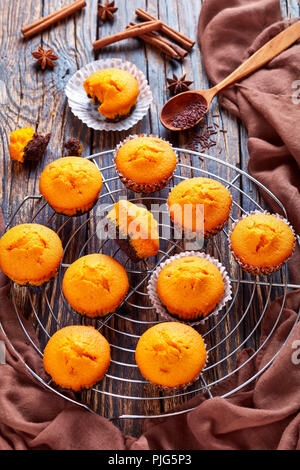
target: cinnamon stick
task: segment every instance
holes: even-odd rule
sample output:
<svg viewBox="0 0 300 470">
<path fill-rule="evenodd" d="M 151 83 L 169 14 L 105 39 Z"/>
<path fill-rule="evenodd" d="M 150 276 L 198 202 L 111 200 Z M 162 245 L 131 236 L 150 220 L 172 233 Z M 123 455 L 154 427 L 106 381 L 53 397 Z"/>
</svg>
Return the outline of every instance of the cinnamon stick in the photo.
<svg viewBox="0 0 300 470">
<path fill-rule="evenodd" d="M 170 57 L 178 60 L 182 60 L 188 53 L 187 51 L 176 44 L 173 43 L 164 37 L 160 36 L 160 35 L 153 32 L 149 32 L 138 37 L 151 45 L 152 45 Z M 130 22 L 127 28 L 135 26 L 137 24 L 134 22 Z"/>
<path fill-rule="evenodd" d="M 154 21 L 149 21 L 142 23 L 137 24 L 130 28 L 121 31 L 113 35 L 100 39 L 93 43 L 93 49 L 96 50 L 100 49 L 103 47 L 114 43 L 131 37 L 135 37 L 140 36 L 146 33 L 159 30 L 161 27 L 162 22 L 158 20 L 152 20 Z"/>
<path fill-rule="evenodd" d="M 181 33 L 172 28 L 168 25 L 166 23 L 162 22 L 161 31 L 174 40 L 180 44 L 185 48 L 190 51 L 196 42 Z M 156 18 L 152 15 L 140 8 L 135 11 L 137 16 L 146 21 L 155 20 Z"/>
<path fill-rule="evenodd" d="M 59 10 L 52 13 L 47 16 L 40 19 L 20 29 L 22 33 L 25 38 L 29 38 L 36 34 L 37 34 L 47 29 L 55 24 L 60 21 L 72 15 L 86 6 L 86 0 L 76 0 L 76 1 Z"/>
</svg>

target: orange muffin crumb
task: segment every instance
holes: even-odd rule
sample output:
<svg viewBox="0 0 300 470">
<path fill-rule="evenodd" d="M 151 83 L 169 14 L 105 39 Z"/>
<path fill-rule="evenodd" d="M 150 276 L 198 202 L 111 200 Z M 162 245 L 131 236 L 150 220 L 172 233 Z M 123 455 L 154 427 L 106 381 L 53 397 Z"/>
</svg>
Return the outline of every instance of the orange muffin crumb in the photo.
<svg viewBox="0 0 300 470">
<path fill-rule="evenodd" d="M 255 213 L 241 219 L 235 226 L 230 236 L 231 248 L 234 254 L 239 261 L 244 264 L 254 268 L 260 268 L 262 273 L 265 269 L 274 268 L 279 269 L 284 262 L 290 257 L 293 251 L 295 240 L 294 234 L 286 222 L 276 215 L 261 213 Z"/>
<path fill-rule="evenodd" d="M 18 129 L 12 132 L 10 136 L 10 144 L 9 149 L 11 158 L 22 163 L 24 162 L 24 150 L 28 143 L 33 139 L 35 132 L 32 128 L 28 127 L 24 127 L 26 128 Z"/>
<path fill-rule="evenodd" d="M 11 158 L 22 163 L 27 160 L 32 161 L 39 161 L 43 156 L 47 148 L 51 135 L 50 133 L 44 136 L 36 133 L 31 127 L 25 127 L 27 128 L 18 129 L 12 132 L 10 136 L 10 142 L 9 149 Z"/>
<path fill-rule="evenodd" d="M 128 115 L 136 103 L 139 95 L 139 89 L 138 82 L 132 74 L 124 70 L 113 68 L 99 70 L 87 78 L 84 83 L 84 88 L 87 94 L 95 104 L 100 104 L 98 111 L 108 119 L 116 119 L 116 118 Z"/>
<path fill-rule="evenodd" d="M 113 258 L 103 254 L 90 254 L 80 258 L 70 265 L 66 271 L 63 280 L 62 286 L 64 295 L 71 306 L 76 312 L 90 317 L 103 316 L 109 313 L 114 312 L 124 299 L 129 289 L 129 283 L 127 273 L 121 264 Z"/>
<path fill-rule="evenodd" d="M 49 340 L 44 351 L 43 363 L 46 371 L 51 377 L 54 382 L 61 387 L 78 391 L 84 388 L 89 388 L 102 379 L 106 372 L 109 366 L 111 358 L 110 351 L 110 345 L 101 333 L 91 326 L 72 325 L 63 328 L 57 331 Z"/>
<path fill-rule="evenodd" d="M 96 203 L 102 188 L 102 178 L 101 173 L 95 164 L 89 160 L 79 157 L 71 156 L 58 159 L 46 166 L 41 175 L 40 180 L 40 192 L 49 204 L 56 212 L 71 216 L 84 213 L 90 210 Z"/>
<path fill-rule="evenodd" d="M 133 261 L 138 261 L 153 256 L 157 255 L 159 248 L 159 242 L 158 225 L 152 214 L 147 209 L 138 206 L 126 200 L 120 200 L 106 216 L 110 224 L 110 234 Z"/>
<path fill-rule="evenodd" d="M 164 187 L 172 176 L 176 167 L 177 160 L 176 155 L 171 146 L 165 141 L 157 137 L 145 136 L 141 136 L 129 140 L 122 145 L 116 153 L 115 162 L 118 173 L 122 176 L 122 180 L 125 185 L 129 183 L 135 191 L 134 185 L 137 185 L 137 192 L 147 189 L 146 185 L 151 186 L 147 192 L 155 191 Z"/>
<path fill-rule="evenodd" d="M 189 326 L 178 322 L 166 322 L 157 324 L 146 331 L 140 338 L 137 345 L 135 354 L 136 362 L 141 373 L 144 377 L 152 383 L 166 388 L 180 387 L 184 386 L 197 379 L 206 362 L 207 356 L 205 345 L 202 337 L 196 330 Z"/>
<path fill-rule="evenodd" d="M 0 268 L 8 277 L 18 284 L 23 285 L 30 284 L 36 286 L 40 286 L 56 275 L 59 266 L 63 255 L 63 249 L 61 241 L 57 234 L 52 230 L 45 226 L 37 224 L 20 224 L 7 231 L 2 237 L 0 241 Z"/>
<path fill-rule="evenodd" d="M 232 200 L 230 193 L 222 184 L 215 180 L 203 177 L 197 177 L 184 180 L 174 187 L 169 195 L 168 204 L 171 218 L 174 224 L 193 232 L 201 231 L 201 226 L 203 222 L 204 236 L 209 236 L 216 233 L 221 230 L 227 221 L 231 210 Z"/>
<path fill-rule="evenodd" d="M 161 302 L 171 315 L 176 315 L 179 319 L 192 320 L 199 317 L 206 317 L 216 306 L 221 299 L 224 293 L 224 284 L 222 275 L 217 267 L 209 261 L 203 258 L 196 256 L 185 256 L 176 259 L 167 264 L 159 273 L 157 281 L 157 293 Z"/>
</svg>

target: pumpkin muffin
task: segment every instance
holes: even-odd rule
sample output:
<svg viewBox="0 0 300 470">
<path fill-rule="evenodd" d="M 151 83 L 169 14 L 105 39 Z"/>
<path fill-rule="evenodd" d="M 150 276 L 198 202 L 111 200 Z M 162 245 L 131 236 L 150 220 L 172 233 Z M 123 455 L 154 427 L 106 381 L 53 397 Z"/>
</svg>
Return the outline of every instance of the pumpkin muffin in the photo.
<svg viewBox="0 0 300 470">
<path fill-rule="evenodd" d="M 20 285 L 25 285 L 40 286 L 48 281 L 56 275 L 63 255 L 63 249 L 61 241 L 57 234 L 52 230 L 45 226 L 37 224 L 21 224 L 10 229 L 3 235 L 0 241 L 0 268 L 11 280 Z"/>
<path fill-rule="evenodd" d="M 157 278 L 156 289 L 157 294 L 160 301 L 170 315 L 185 321 L 192 321 L 199 318 L 205 318 L 212 312 L 223 298 L 225 290 L 222 274 L 216 265 L 204 258 L 194 255 L 175 258 L 166 264 L 160 271 Z"/>
<path fill-rule="evenodd" d="M 91 387 L 103 378 L 109 366 L 111 358 L 110 351 L 110 345 L 103 335 L 94 328 L 90 326 L 72 325 L 63 328 L 57 331 L 49 340 L 44 351 L 43 362 L 45 370 L 56 384 L 63 388 L 77 391 Z"/>
<path fill-rule="evenodd" d="M 118 147 L 115 156 L 115 164 L 118 175 L 125 186 L 136 192 L 152 193 L 165 187 L 172 177 L 176 167 L 177 157 L 170 144 L 160 138 L 153 136 L 132 136 Z"/>
<path fill-rule="evenodd" d="M 45 136 L 38 134 L 30 127 L 26 127 L 13 131 L 10 135 L 10 143 L 9 148 L 11 159 L 22 163 L 27 160 L 34 161 L 39 161 L 43 156 L 47 148 L 51 135 L 50 133 Z"/>
<path fill-rule="evenodd" d="M 242 269 L 253 274 L 269 274 L 280 269 L 282 266 L 292 254 L 295 243 L 295 238 L 294 233 L 286 221 L 276 214 L 260 213 L 255 212 L 242 218 L 236 223 L 230 235 L 231 250 L 236 260 Z"/>
<path fill-rule="evenodd" d="M 58 159 L 46 166 L 41 175 L 40 180 L 40 192 L 51 207 L 58 213 L 70 216 L 77 215 L 81 215 L 91 210 L 97 201 L 102 187 L 102 176 L 99 170 L 95 164 L 89 160 L 81 157 L 70 156 Z"/>
<path fill-rule="evenodd" d="M 142 259 L 157 255 L 159 248 L 159 242 L 158 225 L 152 214 L 147 209 L 138 206 L 126 200 L 120 200 L 107 215 L 108 227 L 111 238 L 115 239 L 120 247 L 129 257 L 134 262 L 138 262 Z"/>
<path fill-rule="evenodd" d="M 155 325 L 147 330 L 140 338 L 136 348 L 135 357 L 137 365 L 142 375 L 152 383 L 164 388 L 181 388 L 186 386 L 197 380 L 206 362 L 207 354 L 205 344 L 202 337 L 196 330 L 189 326 L 178 322 L 164 322 Z"/>
<path fill-rule="evenodd" d="M 139 94 L 139 88 L 138 83 L 134 76 L 127 71 L 115 68 L 108 68 L 95 72 L 86 79 L 83 86 L 88 96 L 94 104 L 99 105 L 98 111 L 109 120 L 117 121 L 128 116 L 136 104 Z"/>
<path fill-rule="evenodd" d="M 91 254 L 80 258 L 70 265 L 66 271 L 63 280 L 62 287 L 65 297 L 73 309 L 80 314 L 92 317 L 104 316 L 115 311 L 123 301 L 129 289 L 129 283 L 126 271 L 120 263 L 114 259 L 104 254 Z"/>
<path fill-rule="evenodd" d="M 183 228 L 185 231 L 203 235 L 207 238 L 219 232 L 225 225 L 229 216 L 232 204 L 232 198 L 228 190 L 219 182 L 213 179 L 202 177 L 195 177 L 183 181 L 176 185 L 169 194 L 168 203 L 171 218 L 175 226 Z"/>
</svg>

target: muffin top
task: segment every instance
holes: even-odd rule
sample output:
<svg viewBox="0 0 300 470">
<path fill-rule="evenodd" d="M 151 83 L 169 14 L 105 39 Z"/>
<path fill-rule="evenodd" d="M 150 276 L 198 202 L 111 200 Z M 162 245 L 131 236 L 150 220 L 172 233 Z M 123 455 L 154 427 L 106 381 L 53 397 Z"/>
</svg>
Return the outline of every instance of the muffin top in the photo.
<svg viewBox="0 0 300 470">
<path fill-rule="evenodd" d="M 224 285 L 222 276 L 218 268 L 211 262 L 203 258 L 196 256 L 185 256 L 176 259 L 165 265 L 159 273 L 157 281 L 157 293 L 160 300 L 167 309 L 170 314 L 174 314 L 180 318 L 190 320 L 201 316 L 206 317 L 216 306 L 222 298 L 224 291 Z"/>
<path fill-rule="evenodd" d="M 292 253 L 295 241 L 294 235 L 288 224 L 276 215 L 261 213 L 255 213 L 241 219 L 235 226 L 231 234 L 230 239 L 232 250 L 243 263 L 257 267 L 273 267 L 278 265 L 285 261 Z"/>
<path fill-rule="evenodd" d="M 135 105 L 139 94 L 139 89 L 138 82 L 132 74 L 124 70 L 113 68 L 108 68 L 96 72 L 87 78 L 84 83 L 84 88 L 88 96 L 90 96 L 95 104 L 100 103 L 99 112 L 109 119 L 113 119 L 118 116 L 127 115 L 132 107 Z"/>
<path fill-rule="evenodd" d="M 157 137 L 145 136 L 141 136 L 132 139 L 123 144 L 118 151 L 115 160 L 117 169 L 123 176 L 136 183 L 143 184 L 151 184 L 159 182 L 164 179 L 172 176 L 176 166 L 176 155 L 171 146 L 165 141 Z"/>
<path fill-rule="evenodd" d="M 196 231 L 201 231 L 201 225 L 204 224 L 204 231 L 213 230 L 228 219 L 232 203 L 232 199 L 228 190 L 219 182 L 213 179 L 202 177 L 196 177 L 184 180 L 174 187 L 169 195 L 168 202 L 171 217 L 174 223 L 178 224 L 189 230 Z"/>
<path fill-rule="evenodd" d="M 72 307 L 78 312 L 92 317 L 106 314 L 114 311 L 124 299 L 129 288 L 129 283 L 126 271 L 120 263 L 114 259 L 104 254 L 91 254 L 80 258 L 70 265 L 66 271 L 63 280 L 62 286 L 64 295 Z"/>
<path fill-rule="evenodd" d="M 40 178 L 40 192 L 51 206 L 58 212 L 63 212 L 69 215 L 74 215 L 77 211 L 86 209 L 98 196 L 102 187 L 102 177 L 100 172 L 96 165 L 89 160 L 84 158 L 71 156 L 57 159 L 45 167 Z"/>
<path fill-rule="evenodd" d="M 9 278 L 21 284 L 31 283 L 35 285 L 41 284 L 56 272 L 63 255 L 63 249 L 61 241 L 58 235 L 52 230 L 45 226 L 37 224 L 21 224 L 10 229 L 3 235 L 0 241 L 0 268 Z"/>
<path fill-rule="evenodd" d="M 57 331 L 49 340 L 44 351 L 43 363 L 46 371 L 52 378 L 55 383 L 63 388 L 71 389 L 77 391 L 83 388 L 89 388 L 97 382 L 102 379 L 108 368 L 110 363 L 110 345 L 103 335 L 94 328 L 90 326 L 72 325 L 63 328 Z"/>
<path fill-rule="evenodd" d="M 111 211 L 107 214 L 107 218 L 114 223 L 118 230 L 119 234 L 125 238 L 129 237 L 129 241 L 134 248 L 137 254 L 141 258 L 143 258 L 156 255 L 159 249 L 159 242 L 158 225 L 151 212 L 145 208 L 134 204 L 126 200 L 121 200 L 116 203 Z M 116 237 L 119 235 L 116 233 Z"/>
<path fill-rule="evenodd" d="M 166 387 L 174 387 L 187 384 L 197 378 L 205 364 L 207 355 L 205 345 L 202 337 L 196 330 L 189 326 L 178 322 L 164 322 L 155 325 L 147 330 L 140 338 L 137 345 L 135 354 L 136 362 L 143 376 L 151 382 Z"/>
</svg>

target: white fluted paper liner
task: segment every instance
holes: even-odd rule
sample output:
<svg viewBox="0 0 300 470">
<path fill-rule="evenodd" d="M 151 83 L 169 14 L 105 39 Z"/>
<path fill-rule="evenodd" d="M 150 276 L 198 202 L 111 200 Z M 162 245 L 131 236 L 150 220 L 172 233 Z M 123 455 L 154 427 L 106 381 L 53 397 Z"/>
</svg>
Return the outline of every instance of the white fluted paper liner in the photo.
<svg viewBox="0 0 300 470">
<path fill-rule="evenodd" d="M 120 179 L 126 187 L 136 192 L 141 193 L 145 193 L 149 194 L 160 190 L 167 186 L 169 182 L 172 178 L 176 168 L 174 168 L 174 172 L 167 178 L 161 180 L 160 182 L 152 184 L 140 184 L 130 180 L 123 175 L 117 168 L 115 164 L 115 168 L 115 169 Z M 152 134 L 141 134 L 137 135 L 130 135 L 128 136 L 116 146 L 114 153 L 113 159 L 115 163 L 117 154 L 120 148 L 127 142 L 136 138 L 143 137 L 147 137 L 158 138 L 162 140 L 168 144 L 173 150 L 176 155 L 176 164 L 178 161 L 178 157 L 177 153 L 173 148 L 171 143 L 165 139 Z"/>
<path fill-rule="evenodd" d="M 279 214 L 276 213 L 272 214 L 266 210 L 258 211 L 260 210 L 255 210 L 248 213 L 244 214 L 235 221 L 229 234 L 228 241 L 229 239 L 229 249 L 235 260 L 241 269 L 251 274 L 258 275 L 266 275 L 271 274 L 281 269 L 284 264 L 290 259 L 293 254 L 295 250 L 296 242 L 296 237 L 295 232 L 292 226 L 288 220 Z M 255 215 L 256 214 L 260 214 L 271 215 L 276 217 L 280 219 L 288 225 L 293 234 L 294 238 L 294 244 L 292 252 L 290 256 L 280 264 L 275 266 L 269 267 L 259 267 L 250 265 L 241 261 L 235 253 L 232 248 L 231 243 L 231 235 L 234 229 L 238 222 L 246 218 L 251 215 Z"/>
<path fill-rule="evenodd" d="M 171 257 L 167 260 L 159 265 L 152 275 L 148 283 L 147 289 L 150 300 L 159 315 L 160 315 L 168 321 L 178 321 L 193 326 L 204 324 L 207 319 L 218 314 L 222 310 L 226 303 L 232 299 L 232 289 L 229 276 L 225 268 L 218 260 L 203 252 L 187 251 Z M 174 260 L 186 256 L 197 256 L 209 261 L 216 266 L 221 273 L 224 285 L 224 292 L 222 298 L 212 312 L 206 316 L 206 317 L 189 321 L 182 319 L 170 314 L 162 304 L 158 296 L 156 287 L 159 274 L 165 266 Z"/>
<path fill-rule="evenodd" d="M 153 100 L 153 96 L 150 88 L 145 76 L 142 71 L 137 68 L 133 63 L 116 58 L 109 58 L 95 61 L 88 64 L 76 72 L 71 78 L 67 84 L 65 91 L 69 105 L 74 115 L 89 127 L 96 130 L 115 131 L 127 130 L 131 128 L 145 116 Z M 96 105 L 88 97 L 83 86 L 84 81 L 92 74 L 104 68 L 116 68 L 124 70 L 132 74 L 136 79 L 138 83 L 140 93 L 135 107 L 129 116 L 117 122 L 109 122 L 99 112 Z"/>
</svg>

